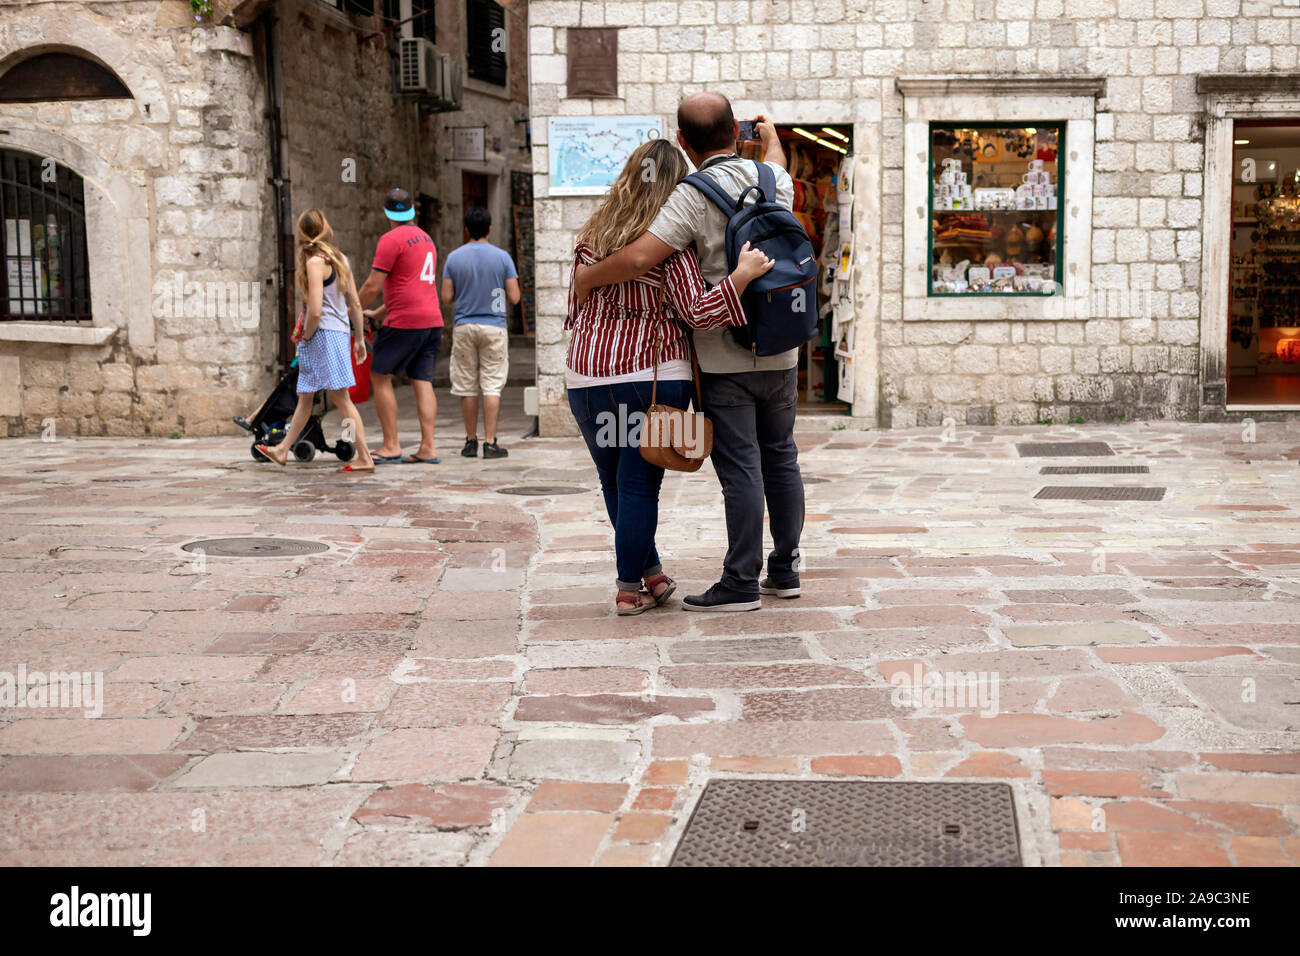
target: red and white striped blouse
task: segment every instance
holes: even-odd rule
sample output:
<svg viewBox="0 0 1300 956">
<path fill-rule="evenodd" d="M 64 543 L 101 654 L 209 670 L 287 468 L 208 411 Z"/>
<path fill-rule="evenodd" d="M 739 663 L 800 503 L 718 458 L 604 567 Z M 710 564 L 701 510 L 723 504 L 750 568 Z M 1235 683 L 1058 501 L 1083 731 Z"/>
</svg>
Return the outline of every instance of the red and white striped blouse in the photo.
<svg viewBox="0 0 1300 956">
<path fill-rule="evenodd" d="M 598 261 L 587 246 L 580 242 L 575 250 L 565 328 L 571 332 L 566 358 L 568 368 L 580 375 L 594 377 L 624 375 L 654 366 L 656 324 L 662 341 L 659 363 L 691 359 L 687 327 L 704 330 L 745 324 L 745 316 L 730 276 L 710 290 L 700 271 L 694 248 L 678 251 L 637 279 L 592 290 L 579 309 L 574 281 L 577 266 Z M 656 315 L 660 282 L 666 274 L 663 316 Z"/>
</svg>

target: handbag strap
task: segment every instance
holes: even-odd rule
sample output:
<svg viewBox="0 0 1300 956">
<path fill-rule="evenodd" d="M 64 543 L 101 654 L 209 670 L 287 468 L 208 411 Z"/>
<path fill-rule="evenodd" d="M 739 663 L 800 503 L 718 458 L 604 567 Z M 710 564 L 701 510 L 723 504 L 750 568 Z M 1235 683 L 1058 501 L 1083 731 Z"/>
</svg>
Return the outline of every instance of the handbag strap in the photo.
<svg viewBox="0 0 1300 956">
<path fill-rule="evenodd" d="M 688 334 L 687 339 L 691 354 L 696 412 L 702 412 L 702 391 L 697 351 L 692 336 Z M 662 325 L 657 320 L 654 324 L 655 330 L 655 360 L 652 384 L 652 405 L 657 404 L 657 378 L 662 342 Z M 656 310 L 656 316 L 665 320 L 664 309 L 667 270 L 666 268 L 660 282 Z"/>
<path fill-rule="evenodd" d="M 655 335 L 655 341 L 654 345 L 655 357 L 652 388 L 652 395 L 651 406 L 657 404 L 657 375 L 662 343 L 662 330 L 661 323 L 657 321 L 654 323 Z M 665 293 L 667 270 L 665 269 L 659 285 L 656 318 L 662 317 Z"/>
<path fill-rule="evenodd" d="M 694 344 L 693 336 L 689 336 L 689 340 L 693 370 L 693 376 L 695 392 L 695 401 L 696 411 L 703 414 L 702 396 L 702 391 L 697 351 Z"/>
</svg>

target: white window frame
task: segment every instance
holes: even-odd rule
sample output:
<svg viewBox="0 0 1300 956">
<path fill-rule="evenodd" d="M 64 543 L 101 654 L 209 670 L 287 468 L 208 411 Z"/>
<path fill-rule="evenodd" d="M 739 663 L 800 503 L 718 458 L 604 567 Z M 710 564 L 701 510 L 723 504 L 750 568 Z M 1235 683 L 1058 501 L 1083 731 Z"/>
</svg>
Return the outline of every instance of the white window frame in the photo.
<svg viewBox="0 0 1300 956">
<path fill-rule="evenodd" d="M 960 77 L 899 77 L 895 83 L 904 100 L 904 219 L 902 315 L 904 321 L 1026 321 L 1091 318 L 1093 297 L 1090 293 L 1093 179 L 1096 130 L 1096 99 L 1106 91 L 1104 77 L 1003 76 L 985 75 Z M 1054 296 L 930 296 L 929 291 L 929 196 L 931 187 L 930 150 L 931 122 L 960 126 L 963 122 L 1004 122 L 1013 127 L 1029 120 L 1066 122 L 1064 167 L 1062 293 Z"/>
</svg>

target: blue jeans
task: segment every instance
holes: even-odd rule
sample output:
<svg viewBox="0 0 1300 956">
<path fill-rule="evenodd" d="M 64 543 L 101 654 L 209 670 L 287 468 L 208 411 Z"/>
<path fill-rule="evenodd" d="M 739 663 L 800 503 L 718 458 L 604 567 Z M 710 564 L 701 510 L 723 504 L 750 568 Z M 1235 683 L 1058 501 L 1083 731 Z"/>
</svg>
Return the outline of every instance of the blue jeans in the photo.
<svg viewBox="0 0 1300 956">
<path fill-rule="evenodd" d="M 657 525 L 658 499 L 664 470 L 645 461 L 639 452 L 640 424 L 651 403 L 652 385 L 649 381 L 569 389 L 569 405 L 598 471 L 609 519 L 614 528 L 618 589 L 639 591 L 642 579 L 661 572 L 661 564 L 654 542 Z M 658 385 L 658 404 L 686 409 L 692 389 L 690 381 L 661 381 Z"/>
</svg>

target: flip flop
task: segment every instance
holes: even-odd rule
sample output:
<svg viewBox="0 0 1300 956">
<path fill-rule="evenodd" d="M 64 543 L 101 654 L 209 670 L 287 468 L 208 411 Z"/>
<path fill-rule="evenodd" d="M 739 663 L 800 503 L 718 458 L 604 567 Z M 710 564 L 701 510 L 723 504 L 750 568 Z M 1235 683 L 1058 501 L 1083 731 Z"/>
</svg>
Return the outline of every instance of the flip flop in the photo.
<svg viewBox="0 0 1300 956">
<path fill-rule="evenodd" d="M 412 464 L 416 463 L 423 464 L 427 464 L 431 465 L 440 463 L 440 457 L 436 457 L 429 459 L 420 458 L 413 455 L 401 459 L 401 463 Z"/>
<path fill-rule="evenodd" d="M 264 444 L 259 444 L 254 446 L 267 460 L 272 462 L 283 468 L 286 467 L 287 458 L 283 461 L 279 461 L 271 454 L 268 446 Z"/>
<path fill-rule="evenodd" d="M 399 463 L 403 462 L 403 456 L 400 454 L 392 456 L 373 455 L 372 458 L 376 464 Z"/>
</svg>

